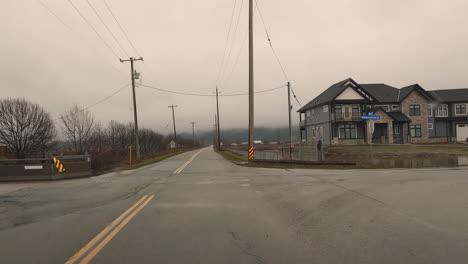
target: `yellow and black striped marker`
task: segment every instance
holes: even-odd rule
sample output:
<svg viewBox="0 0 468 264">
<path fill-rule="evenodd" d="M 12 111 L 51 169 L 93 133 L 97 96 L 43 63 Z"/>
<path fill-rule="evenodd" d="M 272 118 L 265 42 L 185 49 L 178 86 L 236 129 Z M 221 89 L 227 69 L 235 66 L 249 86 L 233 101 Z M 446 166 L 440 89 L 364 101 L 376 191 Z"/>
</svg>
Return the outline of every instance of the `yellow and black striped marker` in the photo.
<svg viewBox="0 0 468 264">
<path fill-rule="evenodd" d="M 249 147 L 248 156 L 248 160 L 254 160 L 254 157 L 255 147 Z"/>
<path fill-rule="evenodd" d="M 52 158 L 55 166 L 58 170 L 58 172 L 62 173 L 65 172 L 65 169 L 63 165 L 60 160 L 55 157 Z"/>
</svg>

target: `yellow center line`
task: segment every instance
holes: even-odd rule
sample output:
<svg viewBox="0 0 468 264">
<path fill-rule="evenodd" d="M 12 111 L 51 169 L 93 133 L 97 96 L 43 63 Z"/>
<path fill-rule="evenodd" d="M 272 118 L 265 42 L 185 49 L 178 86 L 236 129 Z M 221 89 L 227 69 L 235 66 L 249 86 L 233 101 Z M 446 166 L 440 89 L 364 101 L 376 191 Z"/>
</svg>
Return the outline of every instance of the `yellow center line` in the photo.
<svg viewBox="0 0 468 264">
<path fill-rule="evenodd" d="M 181 172 L 196 158 L 196 156 L 200 154 L 203 150 L 201 150 L 196 153 L 187 161 L 180 167 L 173 172 L 175 174 L 177 174 Z"/>
<path fill-rule="evenodd" d="M 143 201 L 149 196 L 145 195 L 138 201 L 123 213 L 109 225 L 96 236 L 81 249 L 74 255 L 65 262 L 65 264 L 71 264 L 75 263 L 75 261 L 82 257 L 83 253 L 84 254 L 105 235 L 111 230 L 119 223 L 120 223 L 122 219 L 143 202 Z"/>
<path fill-rule="evenodd" d="M 133 217 L 137 214 L 153 199 L 155 195 L 152 195 L 140 206 L 134 211 L 124 220 L 106 237 L 79 263 L 82 264 L 86 264 L 90 262 L 112 239 L 122 228 L 126 226 Z"/>
</svg>

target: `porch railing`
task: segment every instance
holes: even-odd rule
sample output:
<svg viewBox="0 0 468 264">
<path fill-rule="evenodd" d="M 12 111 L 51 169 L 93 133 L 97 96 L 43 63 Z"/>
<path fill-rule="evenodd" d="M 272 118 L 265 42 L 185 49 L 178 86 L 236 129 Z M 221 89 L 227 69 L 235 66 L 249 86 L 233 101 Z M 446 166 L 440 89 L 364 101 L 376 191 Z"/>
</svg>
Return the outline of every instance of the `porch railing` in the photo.
<svg viewBox="0 0 468 264">
<path fill-rule="evenodd" d="M 360 121 L 361 119 L 361 113 L 335 113 L 334 116 L 335 117 L 334 120 L 337 121 Z"/>
</svg>

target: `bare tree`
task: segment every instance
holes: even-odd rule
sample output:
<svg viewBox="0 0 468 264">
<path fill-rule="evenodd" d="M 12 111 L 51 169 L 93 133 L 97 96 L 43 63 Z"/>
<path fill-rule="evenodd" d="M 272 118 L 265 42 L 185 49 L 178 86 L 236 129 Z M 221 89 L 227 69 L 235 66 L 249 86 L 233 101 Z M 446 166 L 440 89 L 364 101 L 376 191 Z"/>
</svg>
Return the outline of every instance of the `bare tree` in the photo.
<svg viewBox="0 0 468 264">
<path fill-rule="evenodd" d="M 45 111 L 42 107 L 37 104 L 32 103 L 23 99 L 15 98 L 17 99 L 9 98 L 0 101 L 0 143 L 4 144 L 15 154 L 17 158 L 24 158 L 34 152 L 46 150 L 47 145 L 53 140 L 56 135 L 56 132 L 54 124 L 49 113 Z"/>
<path fill-rule="evenodd" d="M 97 122 L 94 127 L 93 132 L 88 142 L 88 150 L 91 152 L 95 153 L 99 153 L 104 152 L 109 149 L 108 142 L 109 144 L 107 137 L 106 132 L 103 127 L 101 122 Z"/>
<path fill-rule="evenodd" d="M 87 110 L 79 107 L 78 105 L 74 105 L 67 111 L 61 116 L 62 123 L 63 127 L 62 129 L 64 136 L 68 139 L 72 146 L 75 151 L 82 153 L 88 150 L 90 140 L 94 132 L 95 126 L 95 122 L 94 118 L 91 113 Z"/>
<path fill-rule="evenodd" d="M 132 136 L 132 129 L 130 125 L 123 124 L 113 120 L 109 122 L 106 133 L 108 142 L 110 147 L 113 152 L 118 153 L 123 153 L 127 152 L 131 144 Z"/>
<path fill-rule="evenodd" d="M 141 152 L 146 155 L 150 155 L 165 149 L 164 142 L 163 143 L 164 136 L 150 129 L 146 129 L 144 128 L 139 130 L 140 136 L 140 140 Z"/>
</svg>

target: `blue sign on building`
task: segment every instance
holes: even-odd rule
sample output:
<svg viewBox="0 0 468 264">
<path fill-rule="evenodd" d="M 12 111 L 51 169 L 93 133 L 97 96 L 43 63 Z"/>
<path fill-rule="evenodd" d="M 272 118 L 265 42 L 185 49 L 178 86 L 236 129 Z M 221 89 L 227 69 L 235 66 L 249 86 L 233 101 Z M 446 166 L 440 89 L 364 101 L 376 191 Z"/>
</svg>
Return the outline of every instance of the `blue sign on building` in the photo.
<svg viewBox="0 0 468 264">
<path fill-rule="evenodd" d="M 362 115 L 361 118 L 361 120 L 380 120 L 380 116 L 376 115 Z"/>
</svg>

